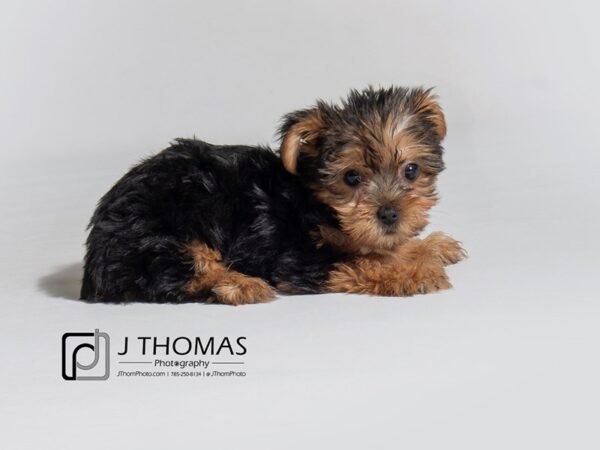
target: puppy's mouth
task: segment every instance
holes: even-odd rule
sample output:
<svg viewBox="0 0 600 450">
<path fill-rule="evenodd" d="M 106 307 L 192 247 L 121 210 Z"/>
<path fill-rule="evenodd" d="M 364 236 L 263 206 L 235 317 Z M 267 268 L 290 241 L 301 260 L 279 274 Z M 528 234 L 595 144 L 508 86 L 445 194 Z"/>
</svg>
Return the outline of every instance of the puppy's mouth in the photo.
<svg viewBox="0 0 600 450">
<path fill-rule="evenodd" d="M 397 232 L 398 227 L 396 226 L 389 226 L 385 225 L 381 228 L 383 229 L 383 234 L 386 236 L 392 236 L 396 234 Z"/>
<path fill-rule="evenodd" d="M 390 245 L 394 246 L 405 240 L 405 239 L 402 221 L 398 219 L 398 221 L 392 224 L 387 224 L 379 223 L 379 233 L 381 238 L 380 245 L 385 248 L 389 248 Z"/>
</svg>

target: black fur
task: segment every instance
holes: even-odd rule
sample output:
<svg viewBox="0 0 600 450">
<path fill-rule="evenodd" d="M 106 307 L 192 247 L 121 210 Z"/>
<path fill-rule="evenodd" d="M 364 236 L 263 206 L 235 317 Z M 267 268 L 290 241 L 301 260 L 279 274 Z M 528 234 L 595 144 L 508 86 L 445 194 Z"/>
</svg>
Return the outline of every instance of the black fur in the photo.
<svg viewBox="0 0 600 450">
<path fill-rule="evenodd" d="M 205 299 L 209 293 L 202 292 L 192 298 L 183 288 L 193 274 L 193 261 L 183 250 L 185 244 L 194 241 L 204 242 L 222 254 L 224 264 L 241 273 L 262 278 L 274 286 L 283 282 L 299 293 L 317 292 L 326 278 L 331 265 L 343 258 L 328 247 L 318 248 L 309 235 L 320 224 L 337 225 L 332 212 L 314 198 L 297 176 L 292 175 L 284 169 L 278 156 L 268 148 L 239 146 L 216 146 L 201 141 L 179 139 L 172 146 L 132 168 L 101 200 L 91 220 L 81 295 L 82 299 L 109 301 L 141 300 L 146 301 L 192 301 Z"/>
</svg>

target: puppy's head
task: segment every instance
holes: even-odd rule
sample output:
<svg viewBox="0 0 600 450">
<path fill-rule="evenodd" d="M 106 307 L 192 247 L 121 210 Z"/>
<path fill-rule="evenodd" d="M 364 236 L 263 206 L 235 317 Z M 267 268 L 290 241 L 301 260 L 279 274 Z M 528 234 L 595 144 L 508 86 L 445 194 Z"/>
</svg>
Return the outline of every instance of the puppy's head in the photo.
<svg viewBox="0 0 600 450">
<path fill-rule="evenodd" d="M 437 201 L 435 184 L 437 175 L 444 169 L 441 142 L 447 132 L 443 113 L 430 90 L 397 88 L 369 89 L 353 92 L 338 106 L 319 101 L 315 107 L 291 113 L 284 117 L 280 131 L 282 140 L 280 154 L 283 164 L 288 171 L 302 178 L 319 200 L 331 207 L 340 222 L 340 230 L 322 228 L 322 238 L 344 251 L 362 253 L 388 251 L 421 231 L 428 224 L 428 211 Z"/>
</svg>

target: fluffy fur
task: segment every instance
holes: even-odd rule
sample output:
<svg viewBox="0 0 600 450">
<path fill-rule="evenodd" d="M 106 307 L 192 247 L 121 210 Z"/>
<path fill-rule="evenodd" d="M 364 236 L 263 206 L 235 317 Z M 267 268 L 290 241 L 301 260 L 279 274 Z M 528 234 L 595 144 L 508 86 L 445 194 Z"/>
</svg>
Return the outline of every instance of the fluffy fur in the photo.
<svg viewBox="0 0 600 450">
<path fill-rule="evenodd" d="M 459 243 L 439 233 L 420 241 L 415 236 L 427 225 L 427 212 L 437 201 L 435 181 L 443 167 L 441 142 L 447 131 L 442 111 L 429 90 L 400 88 L 355 90 L 338 106 L 319 101 L 314 107 L 285 115 L 280 130 L 282 141 L 279 155 L 265 147 L 215 146 L 198 140 L 178 139 L 172 146 L 132 168 L 100 201 L 90 223 L 81 298 L 102 301 L 216 301 L 229 304 L 253 303 L 270 300 L 279 292 L 288 293 L 352 292 L 380 295 L 411 295 L 450 287 L 444 267 L 465 257 Z M 384 219 L 381 211 L 393 211 L 394 217 Z M 407 178 L 417 165 L 417 178 Z"/>
</svg>

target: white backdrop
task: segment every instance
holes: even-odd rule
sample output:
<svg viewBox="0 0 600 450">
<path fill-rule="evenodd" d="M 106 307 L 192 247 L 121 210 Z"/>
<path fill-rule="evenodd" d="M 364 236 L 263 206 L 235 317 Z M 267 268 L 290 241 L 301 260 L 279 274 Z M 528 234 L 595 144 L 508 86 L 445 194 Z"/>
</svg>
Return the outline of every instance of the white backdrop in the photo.
<svg viewBox="0 0 600 450">
<path fill-rule="evenodd" d="M 2 449 L 174 448 L 181 445 L 216 448 L 456 448 L 465 449 L 598 448 L 597 407 L 600 397 L 598 259 L 600 137 L 597 131 L 600 74 L 598 12 L 595 2 L 511 1 L 305 1 L 300 2 L 95 1 L 0 2 L 0 296 Z M 271 144 L 280 115 L 320 98 L 336 100 L 351 88 L 390 84 L 435 86 L 448 119 L 447 166 L 440 183 L 442 201 L 432 215 L 431 230 L 442 229 L 464 242 L 471 259 L 450 269 L 454 290 L 405 300 L 336 295 L 282 298 L 271 304 L 237 308 L 205 305 L 97 305 L 76 301 L 85 227 L 98 198 L 137 160 L 166 146 L 172 138 L 195 136 L 214 143 Z M 106 382 L 66 382 L 60 378 L 60 337 L 67 331 L 92 331 L 96 327 L 115 336 L 247 336 L 246 379 L 110 379 Z"/>
</svg>

